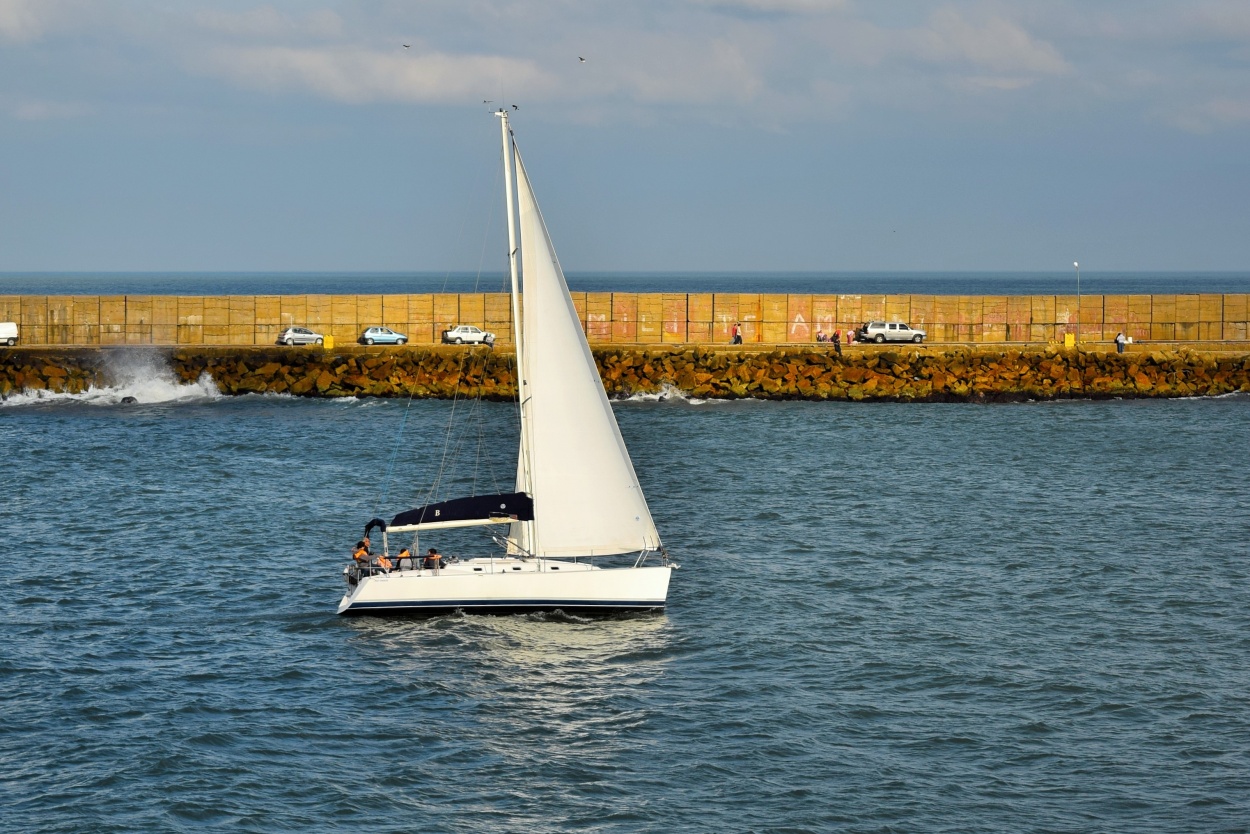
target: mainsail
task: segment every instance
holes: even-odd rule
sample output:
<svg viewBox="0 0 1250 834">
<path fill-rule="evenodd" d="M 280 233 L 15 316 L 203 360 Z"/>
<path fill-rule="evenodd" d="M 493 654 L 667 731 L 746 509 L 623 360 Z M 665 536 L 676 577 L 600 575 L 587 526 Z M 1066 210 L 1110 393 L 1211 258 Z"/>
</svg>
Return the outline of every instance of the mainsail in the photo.
<svg viewBox="0 0 1250 834">
<path fill-rule="evenodd" d="M 607 555 L 660 549 L 661 542 L 617 424 L 518 151 L 515 155 L 523 283 L 522 327 L 524 335 L 522 406 L 524 415 L 517 489 L 533 495 L 535 518 L 528 536 L 512 525 L 517 543 L 537 556 Z"/>
</svg>

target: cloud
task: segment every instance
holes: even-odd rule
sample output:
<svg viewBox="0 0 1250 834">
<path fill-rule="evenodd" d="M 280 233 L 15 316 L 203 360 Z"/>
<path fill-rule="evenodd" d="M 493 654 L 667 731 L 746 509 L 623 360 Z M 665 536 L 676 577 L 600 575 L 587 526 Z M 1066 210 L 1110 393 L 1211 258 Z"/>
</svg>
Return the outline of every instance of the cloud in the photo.
<svg viewBox="0 0 1250 834">
<path fill-rule="evenodd" d="M 757 14 L 793 14 L 800 15 L 821 14 L 843 10 L 848 7 L 848 0 L 693 0 L 694 5 L 730 11 L 741 11 Z"/>
<path fill-rule="evenodd" d="M 953 9 L 947 8 L 934 13 L 926 26 L 910 33 L 907 39 L 913 45 L 915 56 L 924 61 L 940 65 L 967 65 L 997 73 L 1039 75 L 1058 75 L 1070 72 L 1071 68 L 1055 47 L 1032 36 L 1017 24 L 999 17 L 974 25 Z"/>
<path fill-rule="evenodd" d="M 1126 42 L 1147 43 L 1207 43 L 1250 42 L 1250 6 L 1242 0 L 1209 0 L 1197 3 L 1166 4 L 1155 9 L 1136 14 L 1125 14 L 1114 9 L 1090 14 L 1089 19 L 1082 21 L 1086 29 L 1102 37 Z"/>
<path fill-rule="evenodd" d="M 1177 112 L 1165 114 L 1164 120 L 1185 131 L 1200 134 L 1210 133 L 1219 128 L 1241 124 L 1250 123 L 1250 99 L 1225 98 L 1221 97 L 1207 100 L 1191 107 L 1184 108 Z"/>
<path fill-rule="evenodd" d="M 304 91 L 344 103 L 357 104 L 379 101 L 438 103 L 473 101 L 505 85 L 511 91 L 524 91 L 530 94 L 549 92 L 554 86 L 553 80 L 530 61 L 489 55 L 460 55 L 438 52 L 385 53 L 358 47 L 307 48 L 267 47 L 240 48 L 224 47 L 211 50 L 192 62 L 201 73 L 224 78 L 245 87 L 275 92 L 289 90 Z"/>
<path fill-rule="evenodd" d="M 961 77 L 954 80 L 953 86 L 960 87 L 974 91 L 988 90 L 1003 91 L 1012 91 L 1022 89 L 1034 83 L 1034 78 L 1015 76 L 1001 76 L 973 76 Z"/>
<path fill-rule="evenodd" d="M 672 34 L 632 35 L 616 45 L 605 57 L 609 67 L 605 77 L 596 81 L 637 104 L 694 104 L 711 105 L 748 103 L 767 93 L 767 83 L 762 74 L 760 46 L 747 39 L 722 36 L 693 40 L 685 36 Z"/>
<path fill-rule="evenodd" d="M 332 38 L 343 34 L 343 21 L 339 15 L 329 10 L 319 10 L 300 17 L 285 14 L 270 6 L 262 6 L 257 8 L 241 12 L 227 12 L 214 9 L 196 12 L 194 18 L 195 24 L 204 29 L 241 37 L 262 38 L 305 36 Z"/>
<path fill-rule="evenodd" d="M 17 119 L 23 121 L 42 121 L 78 118 L 95 112 L 96 108 L 92 105 L 76 102 L 64 102 L 32 100 L 18 103 L 12 110 L 12 115 Z"/>
<path fill-rule="evenodd" d="M 0 0 L 0 36 L 12 41 L 20 42 L 34 40 L 41 35 L 45 27 L 45 16 L 48 4 L 41 4 L 36 0 Z"/>
<path fill-rule="evenodd" d="M 1023 107 L 1090 110 L 1111 101 L 1135 110 L 1139 117 L 1204 131 L 1240 125 L 1246 55 L 1250 55 L 1250 5 L 1244 0 L 1199 0 L 1185 5 L 1108 0 L 1096 5 L 1067 0 L 1038 5 L 1016 0 L 966 0 L 892 4 L 830 0 L 578 0 L 425 0 L 422 4 L 313 0 L 250 0 L 101 3 L 91 0 L 0 0 L 0 43 L 14 42 L 8 95 L 33 102 L 97 96 L 109 101 L 173 93 L 179 73 L 215 79 L 224 87 L 313 96 L 349 104 L 383 101 L 441 103 L 510 97 L 574 120 L 600 107 L 656 120 L 682 108 L 695 120 L 748 123 L 785 129 L 802 124 L 893 111 L 942 113 L 953 119 L 1009 116 Z M 58 50 L 56 89 L 39 68 L 48 48 Z"/>
</svg>

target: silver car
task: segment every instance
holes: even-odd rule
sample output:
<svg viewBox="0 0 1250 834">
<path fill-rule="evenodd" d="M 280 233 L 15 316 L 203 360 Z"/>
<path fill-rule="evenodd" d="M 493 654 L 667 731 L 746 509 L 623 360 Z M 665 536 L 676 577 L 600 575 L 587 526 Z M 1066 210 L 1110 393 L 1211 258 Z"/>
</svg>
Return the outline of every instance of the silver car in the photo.
<svg viewBox="0 0 1250 834">
<path fill-rule="evenodd" d="M 489 345 L 493 345 L 496 337 L 494 333 L 488 332 L 471 325 L 458 325 L 442 332 L 442 342 L 452 344 L 479 343 Z"/>
<path fill-rule="evenodd" d="M 863 324 L 856 334 L 857 341 L 881 343 L 888 341 L 913 342 L 918 344 L 923 342 L 927 335 L 925 331 L 913 328 L 907 323 L 895 322 L 873 321 Z"/>
<path fill-rule="evenodd" d="M 386 344 L 405 345 L 408 340 L 406 335 L 396 332 L 389 328 L 380 326 L 373 326 L 363 331 L 359 339 L 365 345 Z"/>
<path fill-rule="evenodd" d="M 293 327 L 287 328 L 278 335 L 277 339 L 277 343 L 289 346 L 300 344 L 315 344 L 320 345 L 324 343 L 324 339 L 323 335 L 304 327 Z"/>
</svg>

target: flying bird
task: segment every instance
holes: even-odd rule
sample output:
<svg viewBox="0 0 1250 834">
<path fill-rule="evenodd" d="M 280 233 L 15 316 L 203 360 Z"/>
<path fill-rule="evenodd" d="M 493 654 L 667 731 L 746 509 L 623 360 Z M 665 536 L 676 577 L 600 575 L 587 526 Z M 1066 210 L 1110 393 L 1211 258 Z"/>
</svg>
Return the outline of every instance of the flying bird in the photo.
<svg viewBox="0 0 1250 834">
<path fill-rule="evenodd" d="M 587 60 L 583 57 L 580 57 L 580 55 L 578 59 L 580 63 L 585 63 L 586 61 Z"/>
<path fill-rule="evenodd" d="M 407 49 L 410 48 L 410 44 L 402 44 L 403 48 Z"/>
<path fill-rule="evenodd" d="M 514 105 L 511 105 L 513 110 L 519 110 L 519 108 L 517 105 L 513 104 Z"/>
</svg>

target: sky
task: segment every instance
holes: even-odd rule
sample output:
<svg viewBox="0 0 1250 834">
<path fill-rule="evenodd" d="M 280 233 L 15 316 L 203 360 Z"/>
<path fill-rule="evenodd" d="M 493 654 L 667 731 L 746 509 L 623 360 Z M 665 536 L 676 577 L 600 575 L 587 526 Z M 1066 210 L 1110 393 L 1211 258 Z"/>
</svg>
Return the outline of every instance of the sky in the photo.
<svg viewBox="0 0 1250 834">
<path fill-rule="evenodd" d="M 492 109 L 506 107 L 565 271 L 918 271 L 1071 270 L 1209 271 L 1250 269 L 1250 3 L 1245 0 L 596 0 L 274 0 L 0 0 L 0 271 L 500 271 L 504 262 L 499 131 Z"/>
</svg>

